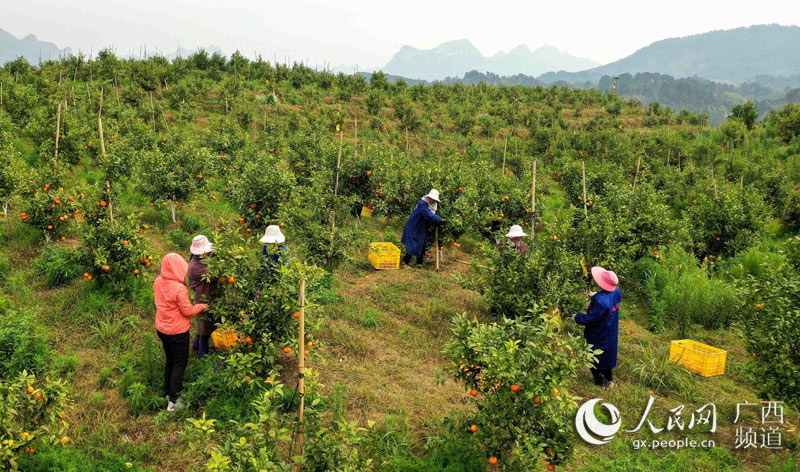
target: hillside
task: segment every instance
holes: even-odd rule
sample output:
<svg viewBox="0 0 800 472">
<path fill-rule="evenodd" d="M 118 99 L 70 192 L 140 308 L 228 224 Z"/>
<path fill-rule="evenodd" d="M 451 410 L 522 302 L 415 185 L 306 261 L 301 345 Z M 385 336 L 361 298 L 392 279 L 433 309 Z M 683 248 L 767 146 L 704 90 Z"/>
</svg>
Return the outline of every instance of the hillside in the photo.
<svg viewBox="0 0 800 472">
<path fill-rule="evenodd" d="M 756 123 L 749 109 L 717 128 L 704 125 L 702 117 L 639 104 L 595 89 L 389 82 L 385 74 L 339 75 L 242 58 L 225 62 L 199 54 L 169 63 L 160 58 L 119 60 L 110 53 L 91 61 L 56 61 L 32 68 L 0 68 L 4 96 L 0 117 L 0 343 L 0 469 L 30 472 L 223 471 L 311 471 L 404 472 L 649 471 L 788 472 L 800 467 L 800 370 L 795 347 L 800 335 L 800 155 L 800 106 L 785 107 Z M 210 356 L 190 355 L 180 399 L 186 408 L 168 413 L 163 388 L 164 353 L 156 331 L 153 287 L 164 255 L 174 252 L 187 259 L 192 238 L 199 233 L 212 239 L 214 252 L 201 258 L 215 287 L 205 316 L 219 328 Z M 600 353 L 570 316 L 587 310 L 589 285 L 584 266 L 600 265 L 619 273 L 618 352 L 613 385 L 594 385 L 588 368 Z M 399 245 L 408 216 L 432 187 L 441 191 L 437 215 L 445 220 L 428 228 L 422 266 L 375 269 L 368 255 L 396 261 L 378 242 Z M 651 423 L 661 430 L 619 431 L 606 445 L 587 445 L 574 429 L 578 406 L 598 397 L 618 408 L 626 430 L 634 427 L 648 404 Z M 704 377 L 670 361 L 671 342 L 687 338 L 726 350 L 726 368 Z M 782 401 L 781 449 L 739 445 L 741 427 L 761 428 L 762 401 Z M 259 237 L 273 224 L 286 236 L 287 255 L 265 259 Z M 496 245 L 515 223 L 524 229 L 527 252 Z M 698 447 L 651 447 L 633 442 L 688 439 L 714 442 Z M 716 427 L 690 418 L 711 401 Z M 750 405 L 735 422 L 737 403 Z M 681 429 L 672 421 L 681 410 Z"/>
<path fill-rule="evenodd" d="M 46 61 L 49 59 L 57 59 L 62 55 L 71 55 L 71 48 L 60 49 L 54 43 L 40 41 L 31 33 L 20 40 L 4 30 L 0 29 L 0 64 L 5 64 L 6 62 L 14 60 L 21 56 L 26 58 L 30 64 L 37 64 L 39 60 Z"/>
</svg>

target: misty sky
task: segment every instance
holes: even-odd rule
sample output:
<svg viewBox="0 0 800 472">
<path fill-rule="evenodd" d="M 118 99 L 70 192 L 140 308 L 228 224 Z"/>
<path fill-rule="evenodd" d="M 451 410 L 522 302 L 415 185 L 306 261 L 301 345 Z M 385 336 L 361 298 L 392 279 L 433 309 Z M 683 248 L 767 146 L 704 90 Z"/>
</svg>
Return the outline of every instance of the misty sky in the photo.
<svg viewBox="0 0 800 472">
<path fill-rule="evenodd" d="M 533 49 L 543 44 L 551 44 L 572 54 L 605 63 L 624 57 L 656 40 L 755 24 L 776 23 L 786 25 L 800 25 L 800 0 L 727 1 L 681 0 L 654 2 L 638 0 L 461 1 L 425 0 L 384 1 L 376 0 L 287 0 L 281 1 L 259 0 L 140 0 L 124 2 L 117 0 L 94 1 L 74 0 L 0 0 L 0 27 L 18 37 L 33 33 L 41 40 L 86 51 L 114 45 L 119 54 L 137 53 L 145 43 L 149 50 L 172 52 L 179 46 L 193 49 L 199 46 L 218 45 L 228 54 L 238 49 L 250 57 L 257 51 L 267 59 L 288 57 L 314 65 L 358 64 L 362 69 L 382 67 L 404 43 L 427 50 L 447 40 L 468 38 L 485 55 L 508 50 L 523 42 Z"/>
</svg>

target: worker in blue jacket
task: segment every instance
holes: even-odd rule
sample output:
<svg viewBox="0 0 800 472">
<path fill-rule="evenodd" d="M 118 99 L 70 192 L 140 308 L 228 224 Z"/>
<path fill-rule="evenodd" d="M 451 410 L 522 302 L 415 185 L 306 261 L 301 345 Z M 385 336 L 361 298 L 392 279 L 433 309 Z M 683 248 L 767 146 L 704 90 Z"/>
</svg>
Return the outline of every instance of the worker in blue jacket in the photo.
<svg viewBox="0 0 800 472">
<path fill-rule="evenodd" d="M 612 370 L 617 364 L 619 308 L 622 298 L 621 294 L 617 286 L 619 281 L 616 274 L 601 267 L 592 267 L 591 273 L 595 282 L 601 289 L 593 295 L 586 313 L 579 313 L 571 317 L 576 323 L 585 326 L 584 336 L 588 344 L 603 352 L 597 356 L 597 363 L 590 369 L 596 385 L 606 388 L 613 386 Z"/>
<path fill-rule="evenodd" d="M 417 260 L 416 267 L 421 267 L 424 259 L 425 242 L 428 226 L 430 223 L 444 225 L 444 220 L 435 214 L 439 201 L 439 191 L 433 188 L 429 193 L 421 198 L 405 225 L 401 241 L 405 246 L 406 253 L 403 259 L 404 264 L 410 264 L 412 256 L 416 256 Z"/>
</svg>

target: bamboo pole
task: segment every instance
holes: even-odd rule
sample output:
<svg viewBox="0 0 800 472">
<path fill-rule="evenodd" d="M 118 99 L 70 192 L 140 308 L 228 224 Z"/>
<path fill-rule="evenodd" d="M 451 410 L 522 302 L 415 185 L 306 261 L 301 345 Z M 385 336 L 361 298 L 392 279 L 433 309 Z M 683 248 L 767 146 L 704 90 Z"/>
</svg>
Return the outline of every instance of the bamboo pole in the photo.
<svg viewBox="0 0 800 472">
<path fill-rule="evenodd" d="M 635 193 L 638 177 L 640 169 L 641 159 L 641 154 L 637 162 L 637 167 L 635 177 L 634 179 L 632 193 Z"/>
<path fill-rule="evenodd" d="M 357 158 L 358 138 L 358 124 L 357 117 L 355 117 L 354 120 L 354 139 L 355 137 L 354 151 L 353 158 L 355 159 Z"/>
<path fill-rule="evenodd" d="M 406 155 L 407 161 L 410 157 L 410 148 L 409 139 L 408 128 L 406 125 L 405 129 L 406 139 Z"/>
<path fill-rule="evenodd" d="M 153 102 L 152 91 L 149 92 L 149 93 L 151 109 L 151 120 L 154 133 L 156 130 L 155 119 L 154 106 Z"/>
<path fill-rule="evenodd" d="M 334 208 L 332 218 L 332 232 L 331 236 L 332 240 L 331 243 L 333 243 L 333 238 L 335 231 L 336 209 L 335 209 L 337 204 L 336 200 L 338 197 L 338 190 L 340 169 L 341 159 L 343 144 L 343 130 L 340 130 L 340 140 L 338 153 L 337 158 L 336 172 L 335 176 L 334 199 Z"/>
<path fill-rule="evenodd" d="M 531 204 L 532 208 L 531 215 L 531 237 L 532 248 L 535 241 L 535 209 L 536 181 L 536 175 L 537 163 L 535 159 L 533 163 L 532 173 L 532 177 Z"/>
<path fill-rule="evenodd" d="M 436 250 L 435 257 L 436 271 L 438 272 L 440 269 L 440 253 L 438 231 L 438 225 L 435 229 L 435 252 Z"/>
<path fill-rule="evenodd" d="M 585 162 L 586 161 L 582 160 L 582 177 L 583 197 L 584 211 L 585 217 L 588 217 L 587 199 L 586 192 L 586 187 L 585 166 Z"/>
<path fill-rule="evenodd" d="M 62 103 L 59 101 L 57 112 L 57 123 L 55 139 L 54 167 L 57 163 L 59 146 L 60 136 L 61 112 L 62 107 Z"/>
<path fill-rule="evenodd" d="M 740 177 L 740 188 L 743 188 L 744 175 L 742 174 Z"/>
<path fill-rule="evenodd" d="M 3 104 L 3 82 L 0 81 L 0 108 L 2 108 Z"/>
<path fill-rule="evenodd" d="M 305 358 L 304 352 L 305 348 L 304 322 L 305 320 L 305 280 L 300 280 L 299 309 L 300 314 L 299 323 L 298 378 L 299 412 L 298 439 L 298 456 L 302 457 L 303 445 L 303 428 L 304 406 L 304 397 L 305 389 L 304 380 Z M 296 468 L 297 472 L 302 471 L 302 462 L 298 461 Z"/>
<path fill-rule="evenodd" d="M 101 87 L 101 92 L 99 104 L 98 119 L 98 129 L 101 151 L 105 165 L 108 166 L 108 161 L 104 143 L 104 138 L 102 120 L 103 90 Z M 111 193 L 110 181 L 107 174 L 107 169 L 106 172 L 106 190 L 108 201 L 109 217 L 111 229 L 113 229 L 113 207 Z"/>
<path fill-rule="evenodd" d="M 711 175 L 713 186 L 714 194 L 714 198 L 716 201 L 718 197 L 717 188 L 715 177 L 714 168 L 713 164 L 712 163 L 711 170 Z"/>
<path fill-rule="evenodd" d="M 502 164 L 502 176 L 504 176 L 505 175 L 506 159 L 507 146 L 508 142 L 508 138 L 506 135 L 504 143 L 503 159 Z"/>
</svg>

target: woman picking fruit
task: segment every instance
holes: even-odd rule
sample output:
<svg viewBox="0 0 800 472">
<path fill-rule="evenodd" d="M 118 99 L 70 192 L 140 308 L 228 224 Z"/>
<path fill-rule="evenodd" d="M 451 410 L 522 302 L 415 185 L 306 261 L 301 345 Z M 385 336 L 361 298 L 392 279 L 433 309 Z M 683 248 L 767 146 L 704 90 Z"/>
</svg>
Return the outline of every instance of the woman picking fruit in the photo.
<svg viewBox="0 0 800 472">
<path fill-rule="evenodd" d="M 271 225 L 266 228 L 264 236 L 259 241 L 264 244 L 262 251 L 263 257 L 270 263 L 279 266 L 281 266 L 289 261 L 289 252 L 288 248 L 285 244 L 285 237 L 278 225 Z"/>
<path fill-rule="evenodd" d="M 194 303 L 209 303 L 218 283 L 217 278 L 212 278 L 207 281 L 202 278 L 209 270 L 204 260 L 213 254 L 213 245 L 205 235 L 199 235 L 193 238 L 190 250 L 191 255 L 188 270 L 189 285 L 194 291 Z M 209 340 L 215 328 L 214 324 L 206 315 L 201 315 L 198 320 L 198 331 L 192 343 L 192 349 L 198 352 L 200 357 L 209 353 Z"/>
<path fill-rule="evenodd" d="M 444 226 L 444 220 L 434 213 L 439 202 L 439 191 L 433 188 L 427 195 L 423 196 L 408 219 L 402 236 L 401 241 L 405 246 L 406 253 L 402 262 L 408 265 L 411 261 L 412 256 L 415 256 L 417 261 L 416 267 L 422 267 L 426 237 L 428 225 L 432 223 Z"/>
<path fill-rule="evenodd" d="M 585 326 L 584 335 L 587 342 L 603 352 L 597 356 L 597 361 L 591 371 L 595 384 L 604 388 L 609 388 L 613 386 L 612 369 L 616 366 L 617 360 L 619 309 L 622 298 L 618 285 L 618 278 L 616 274 L 601 267 L 596 266 L 591 269 L 592 278 L 601 290 L 593 294 L 586 314 L 578 313 L 570 318 L 577 323 Z"/>
<path fill-rule="evenodd" d="M 522 238 L 528 236 L 523 231 L 520 225 L 512 225 L 509 231 L 506 235 L 508 241 L 500 242 L 498 246 L 501 251 L 506 247 L 509 247 L 518 250 L 523 257 L 525 257 L 527 251 L 527 247 Z"/>
<path fill-rule="evenodd" d="M 184 372 L 188 363 L 190 318 L 206 309 L 208 305 L 203 303 L 192 305 L 189 299 L 188 288 L 184 283 L 188 270 L 188 263 L 177 253 L 168 253 L 162 260 L 160 276 L 156 278 L 153 286 L 156 309 L 155 321 L 158 335 L 162 342 L 166 357 L 164 386 L 165 392 L 169 398 L 168 411 L 172 411 L 183 406 L 177 401 L 182 388 Z"/>
</svg>

